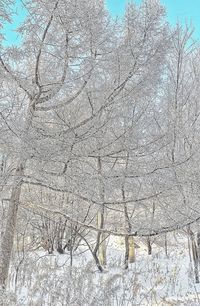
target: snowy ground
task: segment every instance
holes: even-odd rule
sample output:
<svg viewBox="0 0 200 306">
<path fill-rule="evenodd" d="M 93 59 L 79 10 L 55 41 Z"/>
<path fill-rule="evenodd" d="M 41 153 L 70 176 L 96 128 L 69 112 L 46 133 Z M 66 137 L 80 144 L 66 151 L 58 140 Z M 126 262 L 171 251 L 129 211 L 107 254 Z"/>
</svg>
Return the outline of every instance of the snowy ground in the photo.
<svg viewBox="0 0 200 306">
<path fill-rule="evenodd" d="M 171 305 L 200 306 L 200 285 L 194 283 L 193 265 L 188 252 L 187 243 L 182 237 L 178 237 L 170 247 L 168 258 L 164 253 L 163 248 L 153 247 L 153 256 L 148 256 L 144 247 L 137 250 L 137 263 L 131 264 L 128 271 L 123 270 L 123 246 L 111 238 L 108 249 L 108 266 L 106 271 L 102 274 L 98 272 L 93 262 L 91 255 L 87 252 L 74 256 L 74 262 L 72 271 L 69 267 L 69 254 L 59 255 L 58 254 L 50 255 L 40 251 L 34 254 L 29 254 L 19 266 L 18 273 L 18 278 L 16 278 L 16 269 L 12 269 L 10 275 L 10 291 L 18 298 L 11 300 L 5 300 L 4 305 L 31 306 L 66 306 L 70 305 L 75 306 L 136 306 L 157 305 L 164 306 Z"/>
</svg>

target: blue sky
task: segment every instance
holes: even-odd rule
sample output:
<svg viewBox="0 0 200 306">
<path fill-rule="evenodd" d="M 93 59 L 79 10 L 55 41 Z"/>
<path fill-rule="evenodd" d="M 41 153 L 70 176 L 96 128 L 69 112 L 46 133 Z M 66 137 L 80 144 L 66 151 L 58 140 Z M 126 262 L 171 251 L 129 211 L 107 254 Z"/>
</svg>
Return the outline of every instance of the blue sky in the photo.
<svg viewBox="0 0 200 306">
<path fill-rule="evenodd" d="M 20 26 L 21 22 L 25 19 L 26 15 L 26 11 L 22 4 L 20 0 L 16 0 L 16 4 L 13 9 L 14 14 L 13 15 L 12 20 L 13 18 L 12 23 L 9 23 L 7 22 L 4 24 L 3 33 L 6 39 L 6 40 L 4 43 L 5 46 L 9 46 L 13 44 L 17 46 L 20 42 L 20 35 L 17 33 L 16 33 L 15 29 Z"/>
<path fill-rule="evenodd" d="M 195 28 L 195 34 L 194 32 L 195 37 L 199 39 L 200 37 L 200 0 L 160 0 L 161 4 L 162 4 L 166 7 L 167 13 L 167 18 L 169 22 L 173 25 L 175 25 L 178 19 L 182 24 L 183 23 L 192 21 L 192 23 Z M 126 4 L 130 1 L 126 0 L 107 0 L 107 6 L 109 9 L 112 15 L 114 16 L 118 15 L 119 16 L 123 14 Z M 141 3 L 141 0 L 136 0 L 132 2 L 134 2 L 138 4 Z"/>
<path fill-rule="evenodd" d="M 167 19 L 172 25 L 176 24 L 177 19 L 178 20 L 183 23 L 186 21 L 190 22 L 191 20 L 196 30 L 194 34 L 196 38 L 200 39 L 200 0 L 160 0 L 162 4 L 166 7 L 167 11 Z M 10 45 L 14 44 L 16 45 L 20 43 L 20 37 L 14 30 L 19 26 L 21 21 L 25 18 L 26 13 L 24 8 L 20 5 L 21 1 L 20 0 L 16 0 L 15 13 L 13 17 L 13 22 L 11 25 L 7 23 L 4 26 L 4 34 L 6 38 L 4 45 Z M 126 5 L 128 2 L 128 0 L 106 0 L 107 6 L 113 17 L 118 16 L 122 16 Z M 138 4 L 142 1 L 140 0 L 133 1 Z"/>
</svg>

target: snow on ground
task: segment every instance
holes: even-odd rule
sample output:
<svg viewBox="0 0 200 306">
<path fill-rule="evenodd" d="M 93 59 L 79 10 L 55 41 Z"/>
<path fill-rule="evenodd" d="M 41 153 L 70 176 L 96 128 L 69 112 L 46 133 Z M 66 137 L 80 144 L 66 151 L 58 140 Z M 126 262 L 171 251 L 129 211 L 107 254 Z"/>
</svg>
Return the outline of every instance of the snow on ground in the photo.
<svg viewBox="0 0 200 306">
<path fill-rule="evenodd" d="M 93 261 L 91 254 L 80 250 L 80 254 L 73 257 L 73 269 L 69 267 L 70 263 L 69 254 L 60 255 L 56 253 L 52 255 L 48 255 L 41 251 L 36 252 L 25 257 L 21 265 L 16 278 L 16 270 L 12 267 L 10 275 L 10 291 L 17 296 L 15 301 L 9 301 L 4 305 L 31 306 L 66 306 L 70 305 L 75 306 L 129 306 L 133 305 L 138 306 L 157 305 L 164 306 L 171 305 L 200 306 L 200 285 L 194 282 L 193 264 L 190 258 L 187 246 L 187 241 L 180 236 L 171 244 L 167 258 L 162 247 L 153 247 L 153 255 L 148 256 L 143 243 L 143 248 L 137 249 L 137 261 L 129 266 L 129 270 L 123 270 L 123 260 L 124 246 L 113 238 L 110 238 L 107 257 L 108 259 L 108 266 L 104 273 L 99 273 Z"/>
</svg>

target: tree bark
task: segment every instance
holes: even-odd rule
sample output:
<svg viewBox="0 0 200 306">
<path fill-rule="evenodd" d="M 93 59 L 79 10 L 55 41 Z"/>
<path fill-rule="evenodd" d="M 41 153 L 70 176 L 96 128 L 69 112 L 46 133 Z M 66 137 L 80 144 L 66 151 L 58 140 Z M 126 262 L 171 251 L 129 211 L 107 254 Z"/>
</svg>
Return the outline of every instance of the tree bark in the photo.
<svg viewBox="0 0 200 306">
<path fill-rule="evenodd" d="M 195 282 L 198 283 L 200 282 L 199 277 L 199 265 L 198 267 L 199 263 L 198 252 L 196 243 L 194 234 L 191 229 L 189 229 L 189 233 L 191 242 L 192 250 L 192 255 L 194 264 L 194 268 Z"/>
<path fill-rule="evenodd" d="M 4 233 L 2 239 L 1 246 L 0 269 L 0 287 L 4 289 L 6 288 L 6 283 L 8 276 L 11 259 L 12 252 L 14 240 L 15 230 L 17 219 L 18 210 L 20 201 L 21 189 L 23 182 L 23 177 L 26 163 L 25 145 L 24 147 L 26 137 L 28 133 L 32 121 L 34 110 L 33 104 L 30 102 L 27 112 L 27 116 L 25 125 L 21 140 L 21 150 L 17 166 L 16 168 L 14 182 L 12 187 L 10 200 L 9 202 L 9 206 L 7 214 L 7 219 Z"/>
<path fill-rule="evenodd" d="M 133 236 L 130 236 L 129 239 L 129 263 L 134 263 L 135 261 L 135 244 Z"/>
<path fill-rule="evenodd" d="M 99 246 L 98 251 L 99 261 L 102 266 L 106 266 L 106 242 L 105 240 L 106 238 L 104 233 L 100 233 L 99 238 Z M 98 212 L 97 218 L 98 228 L 102 229 L 103 228 L 104 220 L 104 214 L 102 212 Z"/>
<path fill-rule="evenodd" d="M 128 263 L 134 263 L 136 258 L 135 251 L 135 245 L 133 236 L 127 236 L 129 235 L 125 236 L 125 256 L 124 261 L 125 269 L 128 269 Z M 129 234 L 131 231 L 131 225 L 128 213 L 127 206 L 128 205 L 124 204 L 124 213 L 126 229 Z M 125 200 L 125 194 L 124 187 L 122 187 L 122 195 L 124 202 Z"/>
<path fill-rule="evenodd" d="M 165 239 L 164 237 L 165 241 L 165 253 L 167 257 L 168 255 L 168 249 L 167 238 L 167 234 L 165 234 Z"/>
<path fill-rule="evenodd" d="M 148 251 L 148 255 L 151 255 L 152 253 L 152 246 L 150 237 L 147 237 L 147 245 Z"/>
<path fill-rule="evenodd" d="M 99 231 L 97 234 L 96 243 L 93 253 L 94 258 L 99 270 L 102 272 L 103 270 L 103 266 L 106 266 L 106 239 L 105 234 Z M 99 195 L 101 202 L 101 206 L 97 214 L 97 225 L 98 229 L 103 229 L 104 227 L 104 187 L 102 179 L 102 166 L 101 157 L 99 156 L 97 160 L 97 166 L 99 178 Z M 98 257 L 97 255 L 98 253 Z"/>
</svg>

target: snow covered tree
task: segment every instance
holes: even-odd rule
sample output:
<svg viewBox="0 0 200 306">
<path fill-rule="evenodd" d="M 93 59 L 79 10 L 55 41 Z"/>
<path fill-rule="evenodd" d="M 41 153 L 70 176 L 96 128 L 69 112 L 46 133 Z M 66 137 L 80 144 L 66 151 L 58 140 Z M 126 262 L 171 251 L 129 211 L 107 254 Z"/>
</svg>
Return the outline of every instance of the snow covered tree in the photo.
<svg viewBox="0 0 200 306">
<path fill-rule="evenodd" d="M 19 222 L 18 215 L 23 208 L 57 215 L 54 226 L 62 215 L 73 226 L 73 230 L 83 239 L 80 228 L 96 231 L 94 248 L 87 242 L 100 271 L 106 263 L 106 235 L 113 232 L 116 234 L 122 232 L 126 240 L 125 266 L 134 261 L 134 235 L 149 236 L 168 231 L 188 222 L 183 215 L 194 205 L 186 201 L 185 192 L 191 190 L 195 185 L 186 186 L 183 171 L 187 170 L 190 177 L 194 175 L 186 165 L 188 160 L 192 163 L 191 157 L 197 145 L 191 150 L 191 137 L 196 137 L 198 111 L 196 107 L 199 79 L 192 61 L 196 62 L 197 53 L 187 54 L 187 34 L 170 31 L 164 19 L 164 9 L 157 1 L 145 0 L 139 7 L 132 4 L 128 5 L 123 21 L 114 22 L 106 11 L 104 1 L 36 0 L 23 2 L 27 10 L 27 17 L 19 30 L 23 38 L 21 47 L 1 48 L 0 65 L 1 87 L 0 126 L 0 136 L 1 150 L 7 158 L 6 181 L 2 180 L 2 195 L 6 195 L 6 222 L 1 240 L 0 285 L 5 288 L 8 274 L 15 232 Z M 184 122 L 189 110 L 191 110 L 188 120 L 193 136 L 189 135 Z M 176 223 L 171 217 L 176 207 Z M 50 232 L 58 241 L 60 236 L 55 237 L 57 229 Z M 2 170 L 4 165 L 2 156 Z"/>
</svg>

